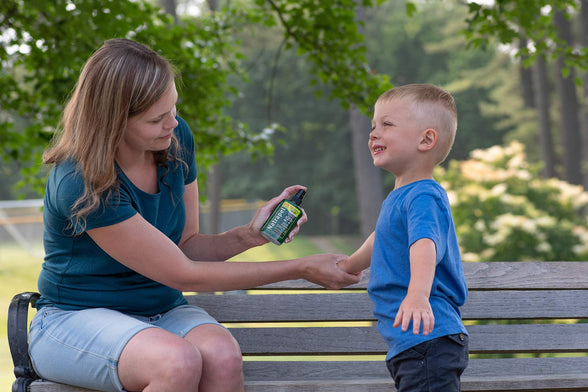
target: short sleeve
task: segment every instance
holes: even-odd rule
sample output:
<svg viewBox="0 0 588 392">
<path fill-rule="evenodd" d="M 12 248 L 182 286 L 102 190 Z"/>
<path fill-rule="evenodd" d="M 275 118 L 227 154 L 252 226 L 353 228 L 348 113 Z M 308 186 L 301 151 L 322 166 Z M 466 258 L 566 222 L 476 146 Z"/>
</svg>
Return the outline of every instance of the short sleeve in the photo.
<svg viewBox="0 0 588 392">
<path fill-rule="evenodd" d="M 137 214 L 137 210 L 133 206 L 128 194 L 122 190 L 119 192 L 113 192 L 109 195 L 103 197 L 101 200 L 100 206 L 86 217 L 86 230 L 113 225 L 128 219 Z M 82 228 L 76 226 L 76 233 Z"/>
<path fill-rule="evenodd" d="M 425 193 L 414 198 L 409 205 L 407 220 L 408 224 L 409 242 L 409 246 L 420 239 L 427 238 L 431 239 L 435 244 L 437 253 L 436 257 L 437 263 L 442 259 L 446 251 L 446 241 L 443 239 L 447 236 L 449 222 L 443 210 L 440 206 L 438 198 L 433 195 Z"/>
<path fill-rule="evenodd" d="M 178 156 L 185 164 L 183 169 L 184 171 L 185 184 L 191 184 L 197 177 L 197 167 L 195 157 L 195 144 L 193 135 L 189 126 L 181 117 L 176 117 L 178 124 L 175 130 L 175 133 L 178 140 Z"/>
<path fill-rule="evenodd" d="M 84 189 L 83 179 L 77 170 L 73 169 L 67 164 L 62 165 L 55 167 L 57 179 L 55 190 L 50 193 L 50 203 L 46 203 L 46 208 L 50 208 L 63 218 L 69 220 L 75 230 L 75 234 L 80 234 L 89 229 L 107 226 L 124 221 L 137 213 L 129 200 L 128 195 L 122 192 L 113 192 L 109 195 L 103 195 L 99 207 L 86 216 L 84 226 L 79 222 L 75 223 L 72 219 L 72 208 L 78 199 L 83 195 Z"/>
</svg>

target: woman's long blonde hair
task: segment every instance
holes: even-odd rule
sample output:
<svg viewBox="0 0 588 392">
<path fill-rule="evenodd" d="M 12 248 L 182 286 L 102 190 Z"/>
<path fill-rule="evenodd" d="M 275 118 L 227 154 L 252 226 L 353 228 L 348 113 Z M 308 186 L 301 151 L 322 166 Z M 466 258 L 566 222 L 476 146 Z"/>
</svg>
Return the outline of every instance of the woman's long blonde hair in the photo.
<svg viewBox="0 0 588 392">
<path fill-rule="evenodd" d="M 124 134 L 129 118 L 147 110 L 169 89 L 176 76 L 175 70 L 171 64 L 152 49 L 129 39 L 112 39 L 105 42 L 88 60 L 84 66 L 71 97 L 65 108 L 52 146 L 43 153 L 43 164 L 58 164 L 68 159 L 76 162 L 84 183 L 84 193 L 72 207 L 72 223 L 85 226 L 85 217 L 99 207 L 101 198 L 105 193 L 108 197 L 119 189 L 115 164 L 115 154 Z M 157 165 L 166 165 L 170 149 L 154 153 Z M 174 136 L 171 148 L 177 148 L 177 141 Z"/>
</svg>

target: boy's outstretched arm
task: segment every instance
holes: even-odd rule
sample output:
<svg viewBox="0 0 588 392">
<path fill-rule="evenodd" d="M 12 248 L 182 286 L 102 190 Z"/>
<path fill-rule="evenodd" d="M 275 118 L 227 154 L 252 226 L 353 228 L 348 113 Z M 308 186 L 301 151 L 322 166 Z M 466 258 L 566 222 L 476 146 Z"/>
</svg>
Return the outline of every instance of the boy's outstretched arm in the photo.
<svg viewBox="0 0 588 392">
<path fill-rule="evenodd" d="M 429 301 L 430 294 L 434 278 L 436 265 L 436 248 L 434 242 L 426 237 L 415 242 L 410 248 L 410 269 L 411 275 L 409 284 L 407 294 L 401 304 L 393 325 L 393 327 L 401 326 L 403 331 L 407 330 L 411 319 L 413 322 L 413 332 L 415 335 L 419 333 L 421 322 L 423 326 L 423 335 L 427 335 L 433 330 L 434 324 L 434 316 Z"/>
<path fill-rule="evenodd" d="M 362 271 L 370 266 L 371 262 L 371 258 L 374 240 L 374 232 L 373 232 L 356 251 L 348 258 L 338 263 L 338 266 L 346 272 L 356 274 Z"/>
</svg>

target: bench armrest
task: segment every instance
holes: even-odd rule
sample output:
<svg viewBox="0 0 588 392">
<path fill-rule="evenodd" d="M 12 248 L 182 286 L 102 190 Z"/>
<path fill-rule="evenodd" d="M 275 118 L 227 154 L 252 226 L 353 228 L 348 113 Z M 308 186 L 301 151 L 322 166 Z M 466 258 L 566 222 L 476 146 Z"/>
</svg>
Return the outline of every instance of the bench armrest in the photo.
<svg viewBox="0 0 588 392">
<path fill-rule="evenodd" d="M 24 292 L 14 296 L 9 307 L 7 325 L 7 331 L 10 350 L 14 365 L 14 373 L 17 379 L 13 387 L 13 391 L 20 391 L 26 384 L 39 377 L 34 370 L 29 356 L 28 347 L 28 317 L 29 303 L 32 307 L 41 295 L 35 292 Z"/>
</svg>

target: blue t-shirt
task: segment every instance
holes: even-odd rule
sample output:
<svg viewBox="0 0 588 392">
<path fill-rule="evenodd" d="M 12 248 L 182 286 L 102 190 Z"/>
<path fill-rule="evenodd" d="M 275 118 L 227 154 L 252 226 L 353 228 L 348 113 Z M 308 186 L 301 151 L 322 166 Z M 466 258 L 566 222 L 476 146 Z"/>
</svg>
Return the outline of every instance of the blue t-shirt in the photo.
<svg viewBox="0 0 588 392">
<path fill-rule="evenodd" d="M 461 319 L 460 307 L 465 303 L 467 296 L 467 288 L 464 276 L 461 258 L 449 202 L 445 190 L 434 180 L 421 180 L 399 188 L 391 192 L 383 203 L 376 227 L 371 262 L 370 280 L 368 286 L 368 292 L 374 304 L 374 314 L 378 320 L 378 329 L 389 346 L 388 359 L 422 342 L 450 334 L 467 333 Z M 418 336 L 412 333 L 412 322 L 406 332 L 392 326 L 401 303 L 406 295 L 410 278 L 410 269 L 409 248 L 415 241 L 429 237 L 436 245 L 436 270 L 430 296 L 430 302 L 435 319 L 434 330 L 427 336 L 422 335 L 422 324 Z"/>
<path fill-rule="evenodd" d="M 83 193 L 84 183 L 74 161 L 68 160 L 52 167 L 47 182 L 43 209 L 45 258 L 38 281 L 38 286 L 41 297 L 37 304 L 37 308 L 49 305 L 68 310 L 102 307 L 139 315 L 152 315 L 164 312 L 176 306 L 187 303 L 181 292 L 154 281 L 128 268 L 104 252 L 80 226 L 72 228 L 71 210 L 74 203 Z M 167 167 L 158 167 L 158 193 L 150 194 L 138 189 L 116 165 L 120 190 L 108 199 L 104 196 L 98 209 L 86 216 L 86 230 L 112 225 L 130 218 L 138 213 L 178 245 L 187 219 L 183 197 L 185 186 L 196 179 L 196 166 L 194 152 L 194 140 L 188 125 L 183 119 L 176 117 L 179 123 L 174 132 L 178 140 L 178 150 L 176 154 L 185 164 L 169 159 Z"/>
</svg>

